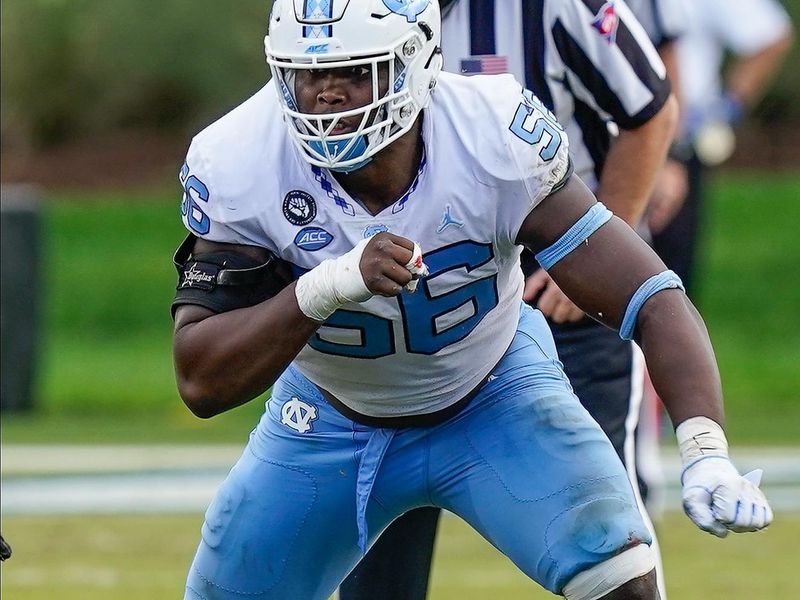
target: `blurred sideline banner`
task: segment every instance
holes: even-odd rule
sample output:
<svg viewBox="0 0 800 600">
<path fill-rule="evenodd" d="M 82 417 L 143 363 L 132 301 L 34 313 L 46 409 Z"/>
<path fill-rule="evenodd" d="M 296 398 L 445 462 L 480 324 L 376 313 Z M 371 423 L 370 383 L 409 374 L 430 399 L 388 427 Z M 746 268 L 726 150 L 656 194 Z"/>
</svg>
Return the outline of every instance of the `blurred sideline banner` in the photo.
<svg viewBox="0 0 800 600">
<path fill-rule="evenodd" d="M 242 451 L 240 445 L 134 445 L 45 445 L 7 444 L 2 447 L 3 509 L 4 516 L 21 515 L 167 513 L 202 513 Z M 764 468 L 764 489 L 775 511 L 800 511 L 800 447 L 764 447 L 760 448 L 738 448 L 732 457 L 743 473 L 756 468 Z M 659 448 L 665 476 L 665 511 L 681 511 L 680 480 L 681 463 L 675 446 Z"/>
<path fill-rule="evenodd" d="M 4 185 L 0 192 L 0 408 L 3 412 L 18 411 L 31 411 L 34 407 L 34 385 L 38 352 L 41 260 L 42 253 L 40 196 L 36 187 L 21 185 Z"/>
</svg>

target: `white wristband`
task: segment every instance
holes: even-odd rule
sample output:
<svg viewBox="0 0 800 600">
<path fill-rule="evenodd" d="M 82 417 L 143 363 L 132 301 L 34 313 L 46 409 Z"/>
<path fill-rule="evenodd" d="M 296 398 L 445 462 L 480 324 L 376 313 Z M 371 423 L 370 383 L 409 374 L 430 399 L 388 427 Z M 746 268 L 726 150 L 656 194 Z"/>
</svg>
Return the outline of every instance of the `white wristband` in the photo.
<svg viewBox="0 0 800 600">
<path fill-rule="evenodd" d="M 338 258 L 326 260 L 299 278 L 296 285 L 295 292 L 298 304 L 302 312 L 311 319 L 322 322 L 343 305 L 351 302 L 362 303 L 373 296 L 367 287 L 360 269 L 360 260 L 369 239 L 363 239 L 353 249 Z"/>
<path fill-rule="evenodd" d="M 707 417 L 700 416 L 690 418 L 680 424 L 675 430 L 682 462 L 684 467 L 699 458 L 706 456 L 717 456 L 728 457 L 728 443 L 724 432 L 719 424 Z"/>
</svg>

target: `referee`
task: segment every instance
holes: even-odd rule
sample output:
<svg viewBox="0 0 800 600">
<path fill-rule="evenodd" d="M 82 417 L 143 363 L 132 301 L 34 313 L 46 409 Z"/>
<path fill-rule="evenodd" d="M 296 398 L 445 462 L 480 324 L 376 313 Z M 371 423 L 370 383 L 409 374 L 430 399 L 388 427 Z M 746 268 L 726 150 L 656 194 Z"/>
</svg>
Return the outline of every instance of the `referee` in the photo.
<svg viewBox="0 0 800 600">
<path fill-rule="evenodd" d="M 617 216 L 635 227 L 640 221 L 672 138 L 678 115 L 665 67 L 643 27 L 623 0 L 442 0 L 442 44 L 445 70 L 467 74 L 510 72 L 554 112 L 568 133 L 575 172 Z M 644 365 L 640 351 L 613 331 L 586 317 L 530 258 L 522 260 L 528 276 L 524 299 L 537 307 L 549 318 L 561 359 L 577 396 L 606 432 L 636 483 L 633 439 L 643 393 Z M 421 508 L 408 513 L 392 523 L 340 588 L 340 600 L 420 600 L 425 599 L 439 509 Z M 641 0 L 639 7 L 656 43 L 668 48 L 682 23 L 675 0 Z M 664 599 L 664 592 L 659 569 L 659 586 Z"/>
</svg>

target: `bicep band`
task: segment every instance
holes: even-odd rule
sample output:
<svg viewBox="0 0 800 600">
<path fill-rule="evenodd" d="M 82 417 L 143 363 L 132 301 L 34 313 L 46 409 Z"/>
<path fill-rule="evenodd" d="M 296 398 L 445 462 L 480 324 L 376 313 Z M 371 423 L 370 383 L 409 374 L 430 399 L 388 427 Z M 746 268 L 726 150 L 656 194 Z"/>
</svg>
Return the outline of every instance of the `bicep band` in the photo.
<svg viewBox="0 0 800 600">
<path fill-rule="evenodd" d="M 178 275 L 175 297 L 172 304 L 173 318 L 178 307 L 185 304 L 202 306 L 216 313 L 220 313 L 257 304 L 276 295 L 290 282 L 289 278 L 278 272 L 280 260 L 270 252 L 266 261 L 262 263 L 249 256 L 233 252 L 219 252 L 194 255 L 193 249 L 196 238 L 191 233 L 177 250 L 173 259 Z"/>
<path fill-rule="evenodd" d="M 640 310 L 647 300 L 655 294 L 666 289 L 680 289 L 686 291 L 679 276 L 671 270 L 666 270 L 647 279 L 636 291 L 631 298 L 626 309 L 622 323 L 619 332 L 620 337 L 625 340 L 631 340 L 637 323 L 638 315 Z"/>
<path fill-rule="evenodd" d="M 544 269 L 548 270 L 588 239 L 590 235 L 611 219 L 613 213 L 604 206 L 601 202 L 597 202 L 553 244 L 536 254 L 535 258 Z"/>
</svg>

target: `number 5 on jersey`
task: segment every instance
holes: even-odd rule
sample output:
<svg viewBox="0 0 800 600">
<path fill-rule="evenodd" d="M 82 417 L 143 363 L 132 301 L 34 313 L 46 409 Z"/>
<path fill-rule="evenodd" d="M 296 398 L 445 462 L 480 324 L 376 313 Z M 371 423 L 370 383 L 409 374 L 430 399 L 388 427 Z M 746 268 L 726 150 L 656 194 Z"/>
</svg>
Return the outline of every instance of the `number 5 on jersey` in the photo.
<svg viewBox="0 0 800 600">
<path fill-rule="evenodd" d="M 547 142 L 539 149 L 539 155 L 545 163 L 551 161 L 556 155 L 561 145 L 563 129 L 549 110 L 528 90 L 523 90 L 524 101 L 519 105 L 509 129 L 513 133 L 527 143 L 533 146 L 541 145 L 543 141 Z"/>
</svg>

